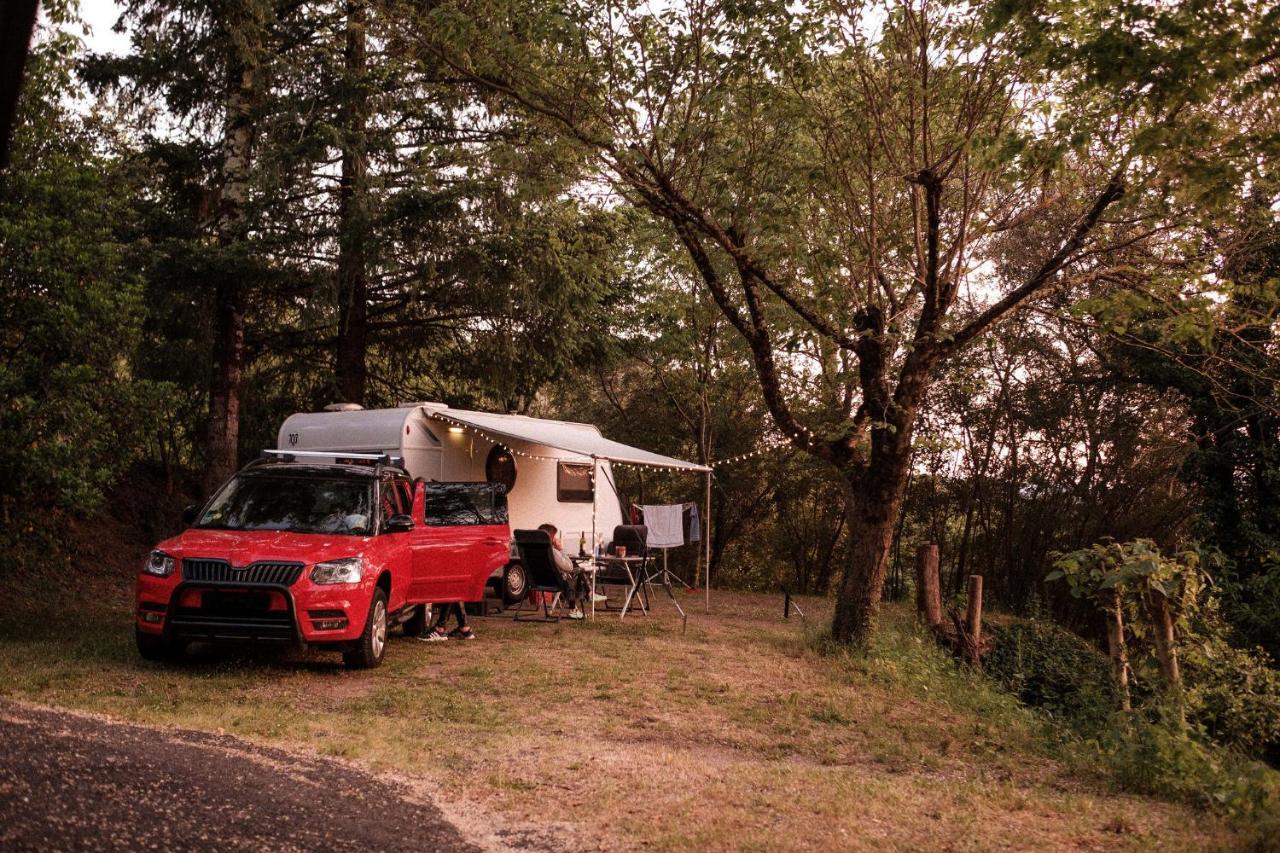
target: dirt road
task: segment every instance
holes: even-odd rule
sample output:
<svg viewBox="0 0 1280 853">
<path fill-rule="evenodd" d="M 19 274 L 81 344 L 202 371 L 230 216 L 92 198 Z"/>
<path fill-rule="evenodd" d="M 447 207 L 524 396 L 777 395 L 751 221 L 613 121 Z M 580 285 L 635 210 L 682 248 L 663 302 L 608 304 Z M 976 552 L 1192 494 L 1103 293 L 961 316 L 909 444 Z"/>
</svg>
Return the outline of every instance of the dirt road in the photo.
<svg viewBox="0 0 1280 853">
<path fill-rule="evenodd" d="M 259 746 L 228 736 L 133 726 L 0 700 L 0 849 L 261 849 L 475 850 L 435 807 L 383 780 L 339 763 Z"/>
</svg>

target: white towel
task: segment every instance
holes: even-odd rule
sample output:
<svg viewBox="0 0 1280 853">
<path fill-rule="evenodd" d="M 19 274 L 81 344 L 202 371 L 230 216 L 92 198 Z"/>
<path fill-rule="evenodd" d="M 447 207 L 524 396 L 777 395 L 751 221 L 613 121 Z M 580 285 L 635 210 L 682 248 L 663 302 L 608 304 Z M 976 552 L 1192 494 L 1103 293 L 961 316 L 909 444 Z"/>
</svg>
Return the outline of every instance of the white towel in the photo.
<svg viewBox="0 0 1280 853">
<path fill-rule="evenodd" d="M 644 517 L 644 522 L 648 530 L 647 543 L 648 548 L 666 548 L 684 545 L 683 516 L 683 507 L 680 503 L 673 505 L 645 505 L 641 507 Z"/>
</svg>

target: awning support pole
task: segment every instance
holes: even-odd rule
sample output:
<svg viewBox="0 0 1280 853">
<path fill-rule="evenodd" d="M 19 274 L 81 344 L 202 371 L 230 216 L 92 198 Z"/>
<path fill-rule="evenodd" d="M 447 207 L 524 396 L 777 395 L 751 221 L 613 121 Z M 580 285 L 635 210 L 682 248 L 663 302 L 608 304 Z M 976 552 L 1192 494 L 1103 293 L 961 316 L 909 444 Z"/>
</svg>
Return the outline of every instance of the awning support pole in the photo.
<svg viewBox="0 0 1280 853">
<path fill-rule="evenodd" d="M 592 463 L 591 487 L 592 493 L 592 534 L 590 546 L 593 561 L 598 552 L 596 537 L 597 493 L 597 474 L 598 458 L 593 456 Z M 591 573 L 590 595 L 591 599 L 591 618 L 594 622 L 595 616 L 596 574 L 598 570 L 598 564 L 596 564 L 596 570 Z"/>
<path fill-rule="evenodd" d="M 711 480 L 713 471 L 707 470 L 705 484 L 705 525 L 703 533 L 705 541 L 705 566 L 704 577 L 705 613 L 710 614 L 710 571 L 712 524 L 712 485 Z"/>
</svg>

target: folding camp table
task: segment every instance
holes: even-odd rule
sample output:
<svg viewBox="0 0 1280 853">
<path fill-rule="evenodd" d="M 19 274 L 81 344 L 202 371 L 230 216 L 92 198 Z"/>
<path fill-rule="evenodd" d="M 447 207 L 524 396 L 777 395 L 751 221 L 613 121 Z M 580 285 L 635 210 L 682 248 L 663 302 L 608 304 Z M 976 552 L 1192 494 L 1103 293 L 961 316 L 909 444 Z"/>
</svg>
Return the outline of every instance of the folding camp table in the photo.
<svg viewBox="0 0 1280 853">
<path fill-rule="evenodd" d="M 646 591 L 640 588 L 651 586 L 651 577 L 646 574 L 638 575 L 634 568 L 638 566 L 642 566 L 648 558 L 639 556 L 599 556 L 594 558 L 596 570 L 603 565 L 618 565 L 627 573 L 630 583 L 621 613 L 620 618 L 625 618 L 633 599 L 639 601 L 641 610 L 647 617 Z M 662 585 L 682 618 L 682 629 L 687 626 L 687 615 L 677 600 L 669 581 L 664 580 Z M 592 605 L 594 613 L 595 571 L 592 571 Z"/>
</svg>

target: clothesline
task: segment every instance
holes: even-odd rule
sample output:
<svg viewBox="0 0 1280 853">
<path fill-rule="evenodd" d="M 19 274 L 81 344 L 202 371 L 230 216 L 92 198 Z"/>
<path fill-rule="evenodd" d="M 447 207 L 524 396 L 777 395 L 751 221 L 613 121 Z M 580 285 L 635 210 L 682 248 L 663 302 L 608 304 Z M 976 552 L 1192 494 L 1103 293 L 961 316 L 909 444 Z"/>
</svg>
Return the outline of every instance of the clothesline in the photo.
<svg viewBox="0 0 1280 853">
<path fill-rule="evenodd" d="M 639 517 L 643 514 L 644 523 L 648 529 L 648 547 L 659 548 L 678 547 L 688 543 L 701 541 L 701 522 L 699 508 L 697 502 L 688 502 L 665 505 L 640 505 L 633 502 L 630 506 L 631 521 L 639 524 Z M 687 516 L 688 536 L 685 535 L 686 523 Z"/>
</svg>

